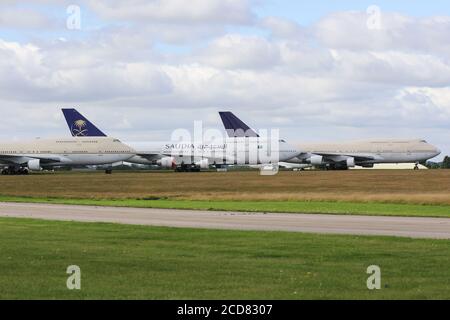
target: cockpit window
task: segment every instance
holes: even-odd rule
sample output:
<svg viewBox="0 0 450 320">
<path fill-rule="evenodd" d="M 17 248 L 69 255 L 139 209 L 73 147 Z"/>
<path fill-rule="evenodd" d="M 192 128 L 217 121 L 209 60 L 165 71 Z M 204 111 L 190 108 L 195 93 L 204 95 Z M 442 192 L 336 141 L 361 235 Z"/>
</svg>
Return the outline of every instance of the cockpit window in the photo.
<svg viewBox="0 0 450 320">
<path fill-rule="evenodd" d="M 114 139 L 113 142 L 122 142 L 118 139 Z"/>
<path fill-rule="evenodd" d="M 282 143 L 286 143 L 286 141 L 282 139 L 280 139 L 279 142 Z"/>
<path fill-rule="evenodd" d="M 425 140 L 421 140 L 422 143 L 427 143 L 427 141 Z"/>
</svg>

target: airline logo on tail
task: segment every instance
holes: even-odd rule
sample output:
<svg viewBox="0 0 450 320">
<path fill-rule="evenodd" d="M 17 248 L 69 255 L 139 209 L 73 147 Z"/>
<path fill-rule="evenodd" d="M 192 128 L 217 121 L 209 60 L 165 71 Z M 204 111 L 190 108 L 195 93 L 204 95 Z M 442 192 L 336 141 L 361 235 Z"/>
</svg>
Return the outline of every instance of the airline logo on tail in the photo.
<svg viewBox="0 0 450 320">
<path fill-rule="evenodd" d="M 73 136 L 86 136 L 88 133 L 88 129 L 86 129 L 86 125 L 87 125 L 86 121 L 82 120 L 79 120 L 75 121 L 73 126 L 71 127 L 71 131 Z"/>
<path fill-rule="evenodd" d="M 72 135 L 72 136 L 77 137 L 105 137 L 106 135 L 93 124 L 82 115 L 75 109 L 61 109 L 64 115 Z"/>
</svg>

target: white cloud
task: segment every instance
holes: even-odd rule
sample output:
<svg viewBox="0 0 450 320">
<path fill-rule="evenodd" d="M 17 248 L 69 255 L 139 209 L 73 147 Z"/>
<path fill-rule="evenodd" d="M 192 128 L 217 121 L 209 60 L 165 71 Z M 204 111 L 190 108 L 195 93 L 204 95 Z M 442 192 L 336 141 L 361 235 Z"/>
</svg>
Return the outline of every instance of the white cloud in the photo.
<svg viewBox="0 0 450 320">
<path fill-rule="evenodd" d="M 426 86 L 447 86 L 450 82 L 450 63 L 439 56 L 434 55 L 401 51 L 352 51 L 343 49 L 337 50 L 334 49 L 330 52 L 335 61 L 332 66 L 335 76 L 355 81 L 361 81 L 373 83 L 382 83 L 397 86 L 423 85 Z"/>
<path fill-rule="evenodd" d="M 192 0 L 188 1 L 182 0 L 155 0 L 151 1 L 137 0 L 127 1 L 125 6 L 120 0 L 95 0 L 87 1 L 90 7 L 99 15 L 107 19 L 123 21 L 130 21 L 148 24 L 156 22 L 169 22 L 187 24 L 197 23 L 214 25 L 215 24 L 247 24 L 252 20 L 253 16 L 251 10 L 249 1 L 245 0 Z"/>
<path fill-rule="evenodd" d="M 21 45 L 17 43 L 11 43 L 0 41 L 0 62 L 0 74 L 8 75 L 0 78 L 0 94 L 3 99 L 30 101 L 86 101 L 109 100 L 119 97 L 139 96 L 153 94 L 165 94 L 171 91 L 171 83 L 169 78 L 161 71 L 159 66 L 144 62 L 130 62 L 126 63 L 120 62 L 96 63 L 84 61 L 82 56 L 73 65 L 71 57 L 66 51 L 66 61 L 59 61 L 54 65 L 51 52 L 45 52 L 32 45 Z M 57 56 L 64 59 L 63 55 L 59 54 Z M 95 56 L 91 56 L 92 60 L 95 61 Z"/>
<path fill-rule="evenodd" d="M 306 40 L 307 32 L 306 28 L 301 27 L 300 25 L 295 22 L 275 17 L 265 17 L 259 22 L 260 26 L 269 30 L 270 30 L 272 36 L 278 38 L 291 39 L 295 39 L 298 41 L 302 40 Z"/>
<path fill-rule="evenodd" d="M 55 26 L 55 22 L 45 15 L 39 12 L 29 9 L 25 8 L 7 7 L 0 7 L 0 28 L 9 29 L 30 29 L 34 28 L 45 29 L 50 28 Z"/>
<path fill-rule="evenodd" d="M 347 12 L 339 12 L 326 16 L 317 23 L 315 27 L 315 35 L 320 42 L 325 46 L 329 48 L 355 50 L 406 50 L 423 52 L 427 52 L 431 51 L 436 54 L 450 54 L 450 44 L 447 39 L 450 31 L 450 16 L 417 18 L 407 16 L 396 13 L 382 12 L 381 17 L 381 29 L 371 29 L 367 27 L 367 22 L 369 17 L 365 12 L 353 11 Z"/>
<path fill-rule="evenodd" d="M 208 48 L 196 58 L 205 63 L 215 67 L 227 69 L 263 69 L 275 67 L 279 62 L 280 58 L 279 48 L 263 38 L 255 36 L 245 36 L 234 34 L 229 34 L 212 41 Z"/>
</svg>

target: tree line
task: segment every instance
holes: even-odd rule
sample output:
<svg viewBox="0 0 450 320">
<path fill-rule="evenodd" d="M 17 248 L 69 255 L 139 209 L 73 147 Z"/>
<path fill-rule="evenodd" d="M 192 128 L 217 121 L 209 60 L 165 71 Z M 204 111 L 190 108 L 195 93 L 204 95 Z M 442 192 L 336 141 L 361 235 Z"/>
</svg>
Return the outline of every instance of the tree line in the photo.
<svg viewBox="0 0 450 320">
<path fill-rule="evenodd" d="M 450 169 L 450 156 L 445 156 L 444 160 L 443 161 L 438 163 L 429 161 L 426 164 L 426 166 L 431 169 Z"/>
</svg>

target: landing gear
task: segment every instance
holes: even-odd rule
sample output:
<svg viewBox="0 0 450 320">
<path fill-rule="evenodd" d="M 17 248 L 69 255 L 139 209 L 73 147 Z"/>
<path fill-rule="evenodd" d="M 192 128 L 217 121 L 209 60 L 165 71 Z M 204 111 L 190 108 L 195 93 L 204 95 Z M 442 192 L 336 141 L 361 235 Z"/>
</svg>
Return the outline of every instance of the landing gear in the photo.
<svg viewBox="0 0 450 320">
<path fill-rule="evenodd" d="M 23 168 L 19 169 L 19 174 L 22 175 L 27 175 L 29 174 L 29 170 L 26 168 Z"/>
<path fill-rule="evenodd" d="M 29 170 L 27 168 L 23 168 L 9 167 L 10 168 L 5 168 L 1 170 L 1 174 L 4 175 L 27 175 L 29 174 Z"/>
<path fill-rule="evenodd" d="M 112 174 L 112 169 L 106 169 L 105 172 L 105 174 Z"/>
<path fill-rule="evenodd" d="M 325 170 L 329 171 L 340 171 L 347 170 L 350 169 L 346 166 L 348 165 L 344 165 L 336 163 L 330 163 L 325 166 Z"/>
<path fill-rule="evenodd" d="M 182 165 L 176 167 L 175 171 L 178 172 L 201 172 L 200 167 L 194 164 L 185 164 L 184 162 L 180 164 Z"/>
<path fill-rule="evenodd" d="M 419 163 L 415 163 L 414 170 L 419 170 Z"/>
</svg>

